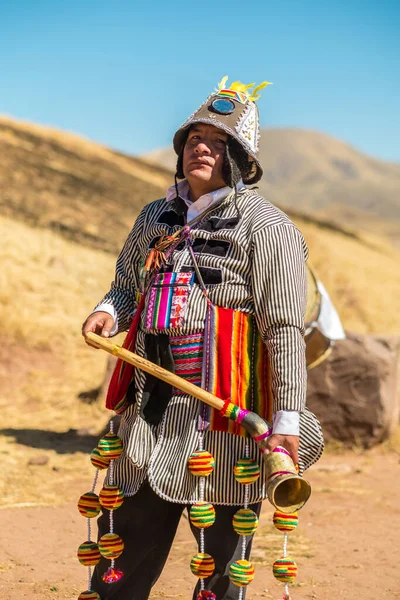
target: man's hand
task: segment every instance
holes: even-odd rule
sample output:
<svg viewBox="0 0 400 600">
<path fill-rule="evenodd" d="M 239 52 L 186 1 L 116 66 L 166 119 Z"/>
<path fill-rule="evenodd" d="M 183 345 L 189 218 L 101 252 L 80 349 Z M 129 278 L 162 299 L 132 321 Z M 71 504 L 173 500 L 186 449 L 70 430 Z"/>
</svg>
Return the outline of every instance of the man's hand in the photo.
<svg viewBox="0 0 400 600">
<path fill-rule="evenodd" d="M 114 323 L 114 319 L 109 313 L 101 311 L 91 313 L 82 326 L 82 334 L 86 339 L 86 335 L 89 331 L 95 333 L 103 337 L 109 337 L 111 329 L 113 328 Z M 91 344 L 86 340 L 86 343 L 92 347 L 96 347 Z"/>
<path fill-rule="evenodd" d="M 289 452 L 294 463 L 297 466 L 298 462 L 299 436 L 294 435 L 272 434 L 267 440 L 266 444 L 266 448 L 264 451 L 265 454 L 268 454 L 274 450 L 278 446 L 282 446 Z"/>
</svg>

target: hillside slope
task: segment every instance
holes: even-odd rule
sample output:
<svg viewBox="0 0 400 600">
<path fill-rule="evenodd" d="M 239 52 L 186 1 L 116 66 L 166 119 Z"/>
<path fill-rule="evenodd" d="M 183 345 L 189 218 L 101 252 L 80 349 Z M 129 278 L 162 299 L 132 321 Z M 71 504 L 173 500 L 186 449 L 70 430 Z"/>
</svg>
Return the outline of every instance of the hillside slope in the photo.
<svg viewBox="0 0 400 600">
<path fill-rule="evenodd" d="M 394 240 L 398 234 L 400 223 L 400 165 L 384 162 L 367 156 L 341 141 L 322 133 L 297 129 L 265 129 L 261 131 L 260 160 L 264 168 L 264 176 L 259 185 L 261 192 L 273 202 L 286 209 L 292 209 L 335 221 L 341 225 L 387 235 Z M 157 164 L 174 169 L 176 162 L 176 156 L 171 147 L 155 150 L 144 158 L 152 164 Z"/>
<path fill-rule="evenodd" d="M 77 240 L 90 246 L 115 251 L 119 248 L 137 213 L 146 202 L 163 196 L 172 179 L 170 172 L 158 167 L 150 166 L 142 160 L 118 153 L 77 136 L 43 127 L 19 122 L 0 116 L 0 151 L 2 158 L 0 162 L 0 213 L 36 225 L 52 229 L 71 239 Z"/>
</svg>

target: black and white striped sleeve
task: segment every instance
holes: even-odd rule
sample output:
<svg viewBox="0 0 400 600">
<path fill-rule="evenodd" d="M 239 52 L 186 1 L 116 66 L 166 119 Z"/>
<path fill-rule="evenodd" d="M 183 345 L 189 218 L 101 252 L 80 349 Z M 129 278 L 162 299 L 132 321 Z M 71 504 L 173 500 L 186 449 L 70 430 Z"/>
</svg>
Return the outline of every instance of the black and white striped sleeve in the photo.
<svg viewBox="0 0 400 600">
<path fill-rule="evenodd" d="M 136 220 L 132 229 L 125 243 L 117 260 L 116 265 L 115 277 L 110 290 L 104 297 L 94 310 L 97 310 L 105 305 L 110 305 L 114 310 L 117 318 L 118 326 L 118 331 L 112 332 L 114 334 L 128 329 L 133 313 L 137 306 L 136 295 L 136 290 L 139 289 L 139 271 L 141 259 L 138 243 L 139 238 L 144 229 L 146 216 L 146 207 L 144 207 Z"/>
<path fill-rule="evenodd" d="M 254 234 L 253 247 L 252 285 L 256 317 L 259 329 L 268 350 L 272 374 L 272 389 L 274 400 L 274 412 L 281 410 L 290 410 L 303 411 L 305 406 L 307 377 L 305 357 L 304 322 L 307 289 L 305 264 L 308 254 L 307 247 L 303 237 L 293 224 L 282 223 L 260 229 Z"/>
</svg>

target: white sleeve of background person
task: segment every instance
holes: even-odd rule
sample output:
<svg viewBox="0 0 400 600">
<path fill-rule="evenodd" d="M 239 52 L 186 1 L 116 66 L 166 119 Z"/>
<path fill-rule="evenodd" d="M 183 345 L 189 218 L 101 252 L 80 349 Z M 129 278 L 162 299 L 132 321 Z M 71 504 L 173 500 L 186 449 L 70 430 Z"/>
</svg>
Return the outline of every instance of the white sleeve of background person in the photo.
<svg viewBox="0 0 400 600">
<path fill-rule="evenodd" d="M 321 295 L 321 305 L 320 314 L 318 318 L 318 328 L 325 336 L 331 340 L 341 340 L 347 338 L 339 316 L 323 284 L 319 280 L 317 283 L 319 291 Z"/>
</svg>

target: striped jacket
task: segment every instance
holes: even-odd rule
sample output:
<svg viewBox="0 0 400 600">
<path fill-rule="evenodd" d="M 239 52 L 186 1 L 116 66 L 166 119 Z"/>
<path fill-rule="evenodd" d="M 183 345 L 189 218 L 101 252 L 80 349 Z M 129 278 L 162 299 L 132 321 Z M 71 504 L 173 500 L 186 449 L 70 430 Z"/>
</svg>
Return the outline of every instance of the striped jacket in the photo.
<svg viewBox="0 0 400 600">
<path fill-rule="evenodd" d="M 306 286 L 305 263 L 308 253 L 304 238 L 287 216 L 254 191 L 242 189 L 235 198 L 233 192 L 192 228 L 193 249 L 210 299 L 214 304 L 253 314 L 270 356 L 274 410 L 295 410 L 300 412 L 300 466 L 303 471 L 320 457 L 323 445 L 320 426 L 314 415 L 305 408 L 306 378 L 304 332 L 304 317 L 306 302 Z M 198 418 L 201 404 L 189 396 L 173 396 L 157 426 L 147 423 L 140 415 L 145 375 L 136 369 L 135 375 L 136 401 L 123 415 L 119 431 L 127 450 L 115 465 L 114 478 L 126 495 L 134 495 L 146 477 L 155 491 L 162 497 L 172 502 L 191 503 L 199 500 L 198 480 L 187 469 L 187 459 L 199 444 Z M 171 202 L 162 199 L 145 206 L 138 217 L 117 261 L 115 281 L 101 303 L 111 304 L 117 313 L 119 332 L 127 329 L 135 303 L 136 291 L 139 287 L 139 269 L 147 255 L 149 247 L 162 235 L 172 233 L 185 223 L 179 200 Z M 235 482 L 232 469 L 238 459 L 244 458 L 247 444 L 251 457 L 260 462 L 262 473 L 258 483 L 250 485 L 250 503 L 266 497 L 263 468 L 258 449 L 253 441 L 221 431 L 207 431 L 204 435 L 204 446 L 216 458 L 213 475 L 206 479 L 204 500 L 217 504 L 243 504 L 245 487 Z M 206 301 L 199 285 L 195 282 L 189 298 L 184 327 L 162 332 L 177 335 L 201 331 L 204 327 Z M 169 267 L 178 272 L 194 268 L 188 249 L 183 243 L 173 252 Z M 136 343 L 136 352 L 143 355 L 145 334 L 155 332 L 146 330 L 144 318 Z"/>
</svg>

